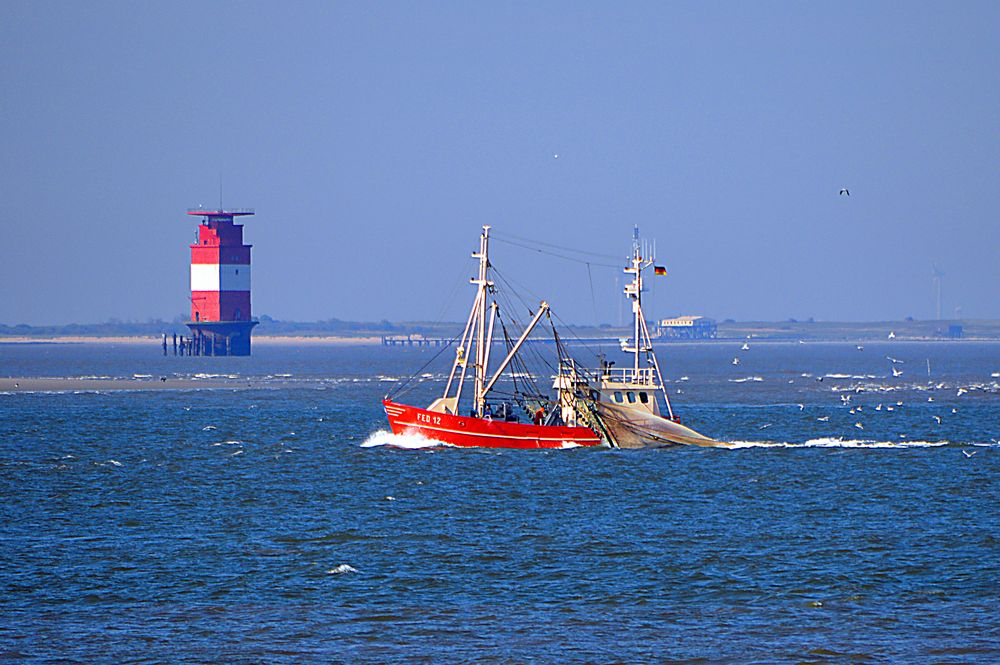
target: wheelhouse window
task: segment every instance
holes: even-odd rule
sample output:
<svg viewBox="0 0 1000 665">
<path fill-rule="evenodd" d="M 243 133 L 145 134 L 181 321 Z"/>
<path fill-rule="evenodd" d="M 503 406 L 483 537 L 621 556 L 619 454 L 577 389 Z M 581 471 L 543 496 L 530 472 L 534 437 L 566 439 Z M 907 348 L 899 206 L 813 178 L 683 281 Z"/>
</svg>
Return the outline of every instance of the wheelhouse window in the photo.
<svg viewBox="0 0 1000 665">
<path fill-rule="evenodd" d="M 618 403 L 622 403 L 623 401 L 623 396 L 621 392 L 619 391 L 615 391 L 614 396 L 614 400 Z"/>
<path fill-rule="evenodd" d="M 639 398 L 641 402 L 641 403 L 646 404 L 649 402 L 649 398 L 647 393 L 645 392 L 640 392 L 639 394 Z"/>
<path fill-rule="evenodd" d="M 627 391 L 627 398 L 629 403 L 635 403 L 636 401 L 636 397 L 634 392 L 629 391 L 628 393 Z"/>
</svg>

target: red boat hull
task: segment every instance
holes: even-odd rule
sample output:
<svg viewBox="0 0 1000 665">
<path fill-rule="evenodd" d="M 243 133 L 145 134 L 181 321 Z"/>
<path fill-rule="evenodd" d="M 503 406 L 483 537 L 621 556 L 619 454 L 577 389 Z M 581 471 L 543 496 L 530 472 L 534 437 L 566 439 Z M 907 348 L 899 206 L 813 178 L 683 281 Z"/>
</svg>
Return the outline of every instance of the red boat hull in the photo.
<svg viewBox="0 0 1000 665">
<path fill-rule="evenodd" d="M 587 427 L 574 427 L 535 425 L 459 416 L 431 411 L 383 400 L 383 403 L 393 434 L 411 433 L 450 445 L 462 447 L 533 449 L 602 445 L 600 437 Z"/>
</svg>

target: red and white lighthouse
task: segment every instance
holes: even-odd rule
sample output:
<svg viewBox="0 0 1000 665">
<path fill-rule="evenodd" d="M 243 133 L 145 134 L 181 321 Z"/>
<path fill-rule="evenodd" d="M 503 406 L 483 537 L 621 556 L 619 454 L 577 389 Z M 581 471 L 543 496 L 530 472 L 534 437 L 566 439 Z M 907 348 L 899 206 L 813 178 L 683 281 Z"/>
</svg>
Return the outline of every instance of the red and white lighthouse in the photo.
<svg viewBox="0 0 1000 665">
<path fill-rule="evenodd" d="M 192 349 L 195 355 L 250 355 L 251 343 L 251 329 L 258 323 L 251 318 L 251 284 L 250 245 L 243 243 L 243 225 L 234 223 L 235 218 L 255 214 L 251 209 L 214 210 L 189 209 L 187 214 L 202 217 L 198 230 L 197 243 L 191 245 L 191 319 L 187 324 L 192 334 Z"/>
</svg>

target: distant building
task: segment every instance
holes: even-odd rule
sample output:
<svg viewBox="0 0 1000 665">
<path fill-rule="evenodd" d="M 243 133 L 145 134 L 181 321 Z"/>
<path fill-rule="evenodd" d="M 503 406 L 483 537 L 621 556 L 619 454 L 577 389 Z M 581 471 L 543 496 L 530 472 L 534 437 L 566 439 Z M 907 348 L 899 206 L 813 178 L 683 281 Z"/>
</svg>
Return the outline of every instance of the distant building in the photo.
<svg viewBox="0 0 1000 665">
<path fill-rule="evenodd" d="M 715 320 L 707 317 L 701 316 L 686 315 L 675 318 L 661 320 L 657 326 L 660 337 L 686 339 L 713 339 L 717 337 L 717 324 Z"/>
</svg>

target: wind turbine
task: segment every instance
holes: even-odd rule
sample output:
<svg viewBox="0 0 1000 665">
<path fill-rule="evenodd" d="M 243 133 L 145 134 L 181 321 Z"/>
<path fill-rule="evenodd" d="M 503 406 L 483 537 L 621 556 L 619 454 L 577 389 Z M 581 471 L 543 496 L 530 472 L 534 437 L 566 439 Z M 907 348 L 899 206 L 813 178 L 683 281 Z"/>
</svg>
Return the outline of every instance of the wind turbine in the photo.
<svg viewBox="0 0 1000 665">
<path fill-rule="evenodd" d="M 936 319 L 941 321 L 941 279 L 944 275 L 944 272 L 939 269 L 935 262 L 932 267 L 932 292 L 935 299 L 936 307 Z"/>
</svg>

